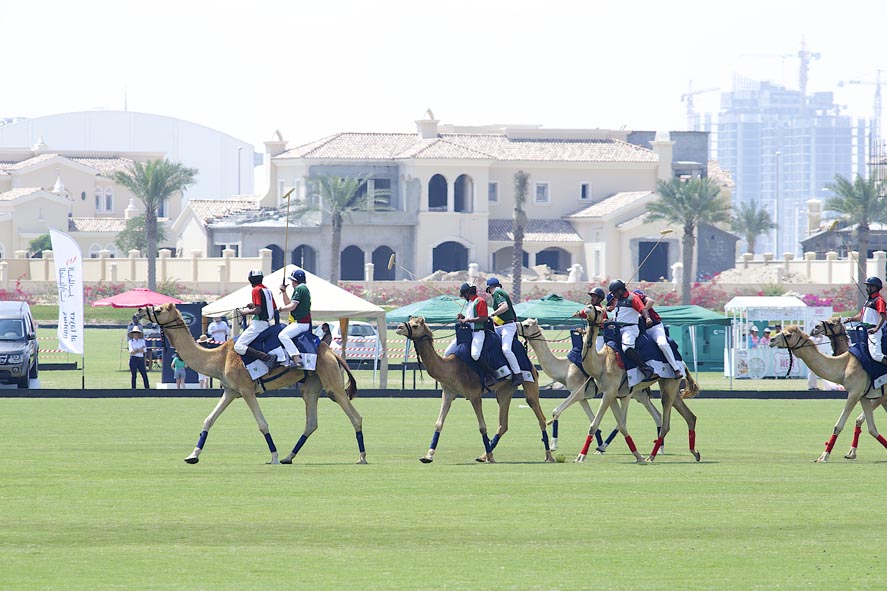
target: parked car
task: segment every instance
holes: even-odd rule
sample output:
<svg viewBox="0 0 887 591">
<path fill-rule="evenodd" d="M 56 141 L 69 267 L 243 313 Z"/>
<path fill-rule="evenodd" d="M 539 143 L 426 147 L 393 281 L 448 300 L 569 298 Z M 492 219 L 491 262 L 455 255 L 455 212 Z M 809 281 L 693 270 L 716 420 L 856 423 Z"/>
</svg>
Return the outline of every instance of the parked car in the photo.
<svg viewBox="0 0 887 591">
<path fill-rule="evenodd" d="M 9 301 L 0 303 L 0 382 L 8 384 L 16 384 L 18 388 L 28 388 L 30 379 L 36 379 L 38 375 L 38 348 L 36 334 L 36 328 L 29 306 L 26 302 Z"/>
<path fill-rule="evenodd" d="M 381 347 L 377 330 L 372 324 L 359 321 L 350 321 L 348 328 L 348 338 L 346 346 L 345 359 L 369 359 L 381 357 Z M 341 355 L 341 335 L 339 322 L 329 322 L 332 338 L 330 346 L 336 353 Z M 323 335 L 321 328 L 317 326 L 314 332 L 320 339 Z"/>
</svg>

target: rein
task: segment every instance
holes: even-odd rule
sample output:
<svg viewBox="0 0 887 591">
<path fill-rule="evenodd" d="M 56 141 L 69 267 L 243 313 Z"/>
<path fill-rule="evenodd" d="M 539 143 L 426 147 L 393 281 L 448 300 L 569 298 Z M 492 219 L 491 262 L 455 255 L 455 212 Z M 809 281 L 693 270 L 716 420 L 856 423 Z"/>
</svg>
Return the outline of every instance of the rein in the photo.
<svg viewBox="0 0 887 591">
<path fill-rule="evenodd" d="M 794 346 L 791 346 L 788 341 L 788 337 L 785 337 L 786 348 L 788 351 L 790 360 L 788 369 L 785 378 L 788 378 L 793 367 L 794 357 L 793 352 L 804 347 L 816 347 L 816 344 L 811 341 L 807 336 L 802 333 L 797 333 L 798 341 Z M 806 343 L 803 342 L 807 339 Z"/>
</svg>

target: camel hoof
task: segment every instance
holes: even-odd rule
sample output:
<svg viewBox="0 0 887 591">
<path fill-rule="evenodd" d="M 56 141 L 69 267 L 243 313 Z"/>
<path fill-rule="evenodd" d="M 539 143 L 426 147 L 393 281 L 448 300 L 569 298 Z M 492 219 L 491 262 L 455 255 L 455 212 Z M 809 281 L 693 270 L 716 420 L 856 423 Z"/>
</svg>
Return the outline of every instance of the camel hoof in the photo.
<svg viewBox="0 0 887 591">
<path fill-rule="evenodd" d="M 282 462 L 276 459 L 273 460 L 265 463 L 267 464 L 265 465 L 280 465 Z"/>
<path fill-rule="evenodd" d="M 196 464 L 200 461 L 198 456 L 191 455 L 184 459 L 185 462 L 189 464 Z"/>
<path fill-rule="evenodd" d="M 547 454 L 544 460 L 544 462 L 549 463 L 554 463 L 555 461 L 554 457 L 551 454 Z"/>
<path fill-rule="evenodd" d="M 418 460 L 421 462 L 425 464 L 429 464 L 433 462 L 433 458 L 429 457 L 425 456 L 427 457 L 422 457 Z"/>
<path fill-rule="evenodd" d="M 829 456 L 827 453 L 823 453 L 820 457 L 815 460 L 816 463 L 824 463 L 828 462 Z"/>
<path fill-rule="evenodd" d="M 691 453 L 695 459 L 695 461 L 699 462 L 701 458 L 701 454 L 698 451 L 694 450 L 690 450 Z"/>
<path fill-rule="evenodd" d="M 857 459 L 857 455 L 856 450 L 855 448 L 851 448 L 851 449 L 844 457 L 844 458 L 849 460 L 853 460 Z"/>
<path fill-rule="evenodd" d="M 293 459 L 286 459 L 286 458 L 282 460 L 281 459 L 279 463 L 285 465 L 290 465 L 293 463 Z"/>
<path fill-rule="evenodd" d="M 579 454 L 575 460 L 574 458 L 574 463 L 584 463 L 585 461 L 585 457 L 583 454 Z"/>
<path fill-rule="evenodd" d="M 644 463 L 654 463 L 655 459 L 655 456 L 652 456 L 652 455 L 645 458 Z"/>
<path fill-rule="evenodd" d="M 361 458 L 355 463 L 358 465 L 363 465 L 367 464 L 367 462 L 365 458 Z"/>
</svg>

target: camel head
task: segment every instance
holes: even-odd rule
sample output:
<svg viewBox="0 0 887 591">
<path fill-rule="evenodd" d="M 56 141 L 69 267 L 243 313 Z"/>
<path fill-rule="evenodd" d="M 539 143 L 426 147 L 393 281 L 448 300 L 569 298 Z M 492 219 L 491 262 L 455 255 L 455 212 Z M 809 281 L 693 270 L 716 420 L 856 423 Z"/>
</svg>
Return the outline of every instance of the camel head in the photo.
<svg viewBox="0 0 887 591">
<path fill-rule="evenodd" d="M 591 328 L 600 327 L 604 314 L 602 307 L 588 305 L 586 308 L 587 320 L 588 324 Z"/>
<path fill-rule="evenodd" d="M 828 320 L 824 320 L 816 324 L 810 334 L 811 337 L 823 336 L 831 338 L 832 337 L 836 337 L 846 336 L 846 328 L 840 317 L 834 317 Z"/>
<path fill-rule="evenodd" d="M 543 334 L 537 320 L 532 318 L 528 318 L 517 325 L 519 335 L 527 339 L 536 339 L 541 338 Z"/>
<path fill-rule="evenodd" d="M 168 303 L 157 306 L 146 306 L 138 309 L 137 315 L 141 318 L 146 318 L 151 322 L 158 324 L 163 328 L 170 327 L 183 323 L 181 315 L 173 303 Z"/>
<path fill-rule="evenodd" d="M 776 335 L 771 337 L 769 345 L 772 348 L 798 349 L 804 342 L 809 341 L 809 337 L 796 325 L 790 325 L 785 328 Z"/>
<path fill-rule="evenodd" d="M 424 317 L 410 317 L 408 321 L 399 324 L 396 330 L 396 333 L 409 339 L 415 341 L 425 337 L 432 338 L 432 334 L 426 325 Z"/>
</svg>

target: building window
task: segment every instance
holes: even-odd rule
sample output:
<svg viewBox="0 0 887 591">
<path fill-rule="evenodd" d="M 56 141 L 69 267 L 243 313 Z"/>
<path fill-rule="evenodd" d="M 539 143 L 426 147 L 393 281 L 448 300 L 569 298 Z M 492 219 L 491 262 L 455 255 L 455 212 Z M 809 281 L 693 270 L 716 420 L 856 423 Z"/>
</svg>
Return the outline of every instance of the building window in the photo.
<svg viewBox="0 0 887 591">
<path fill-rule="evenodd" d="M 488 182 L 488 203 L 498 203 L 498 182 Z"/>
<path fill-rule="evenodd" d="M 95 212 L 101 212 L 104 204 L 104 190 L 100 187 L 95 188 Z"/>
<path fill-rule="evenodd" d="M 114 212 L 114 192 L 112 187 L 106 187 L 104 194 L 104 211 L 109 212 Z"/>
<path fill-rule="evenodd" d="M 224 249 L 230 249 L 234 251 L 234 257 L 239 257 L 239 244 L 216 244 L 214 247 L 214 257 L 222 257 Z"/>
<path fill-rule="evenodd" d="M 580 200 L 587 201 L 591 200 L 591 183 L 582 183 L 580 186 Z"/>
<path fill-rule="evenodd" d="M 390 209 L 392 201 L 391 188 L 391 179 L 370 179 L 373 183 L 374 205 L 375 207 L 383 209 Z"/>
<path fill-rule="evenodd" d="M 281 179 L 281 180 L 278 181 L 278 198 L 279 202 L 283 203 L 283 197 L 286 191 L 285 190 L 285 181 Z"/>
<path fill-rule="evenodd" d="M 534 202 L 536 204 L 550 204 L 549 185 L 547 182 L 541 182 L 539 183 L 535 183 Z"/>
<path fill-rule="evenodd" d="M 168 200 L 161 200 L 158 205 L 156 217 L 160 218 L 164 218 L 168 217 Z"/>
</svg>

